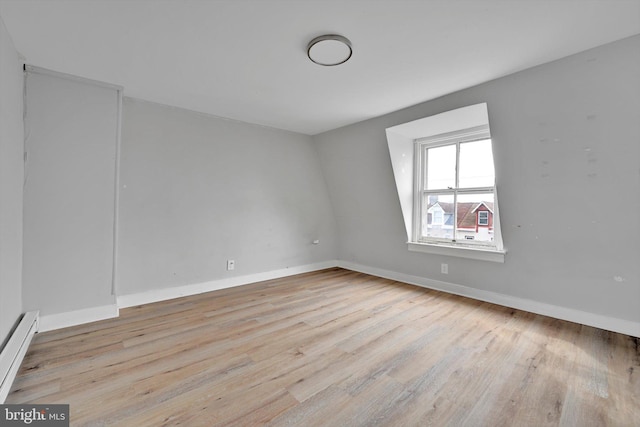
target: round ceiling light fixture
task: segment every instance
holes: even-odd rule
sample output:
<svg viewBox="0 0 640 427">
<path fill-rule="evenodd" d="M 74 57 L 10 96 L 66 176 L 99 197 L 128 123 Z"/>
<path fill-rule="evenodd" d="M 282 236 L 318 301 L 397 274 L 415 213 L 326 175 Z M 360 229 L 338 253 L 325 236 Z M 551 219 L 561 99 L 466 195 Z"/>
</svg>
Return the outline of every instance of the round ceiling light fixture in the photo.
<svg viewBox="0 0 640 427">
<path fill-rule="evenodd" d="M 317 37 L 310 41 L 307 47 L 307 54 L 310 60 L 315 63 L 324 66 L 335 66 L 346 62 L 352 55 L 352 51 L 351 42 L 346 38 L 339 35 L 331 34 Z"/>
</svg>

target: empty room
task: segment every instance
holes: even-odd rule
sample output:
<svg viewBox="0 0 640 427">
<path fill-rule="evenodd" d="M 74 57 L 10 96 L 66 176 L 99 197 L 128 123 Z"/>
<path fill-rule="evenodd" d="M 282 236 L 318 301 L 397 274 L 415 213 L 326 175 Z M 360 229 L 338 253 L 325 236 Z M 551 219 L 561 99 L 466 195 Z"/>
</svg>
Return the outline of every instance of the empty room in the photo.
<svg viewBox="0 0 640 427">
<path fill-rule="evenodd" d="M 640 426 L 640 0 L 341 0 L 0 0 L 0 425 L 149 426 Z"/>
</svg>

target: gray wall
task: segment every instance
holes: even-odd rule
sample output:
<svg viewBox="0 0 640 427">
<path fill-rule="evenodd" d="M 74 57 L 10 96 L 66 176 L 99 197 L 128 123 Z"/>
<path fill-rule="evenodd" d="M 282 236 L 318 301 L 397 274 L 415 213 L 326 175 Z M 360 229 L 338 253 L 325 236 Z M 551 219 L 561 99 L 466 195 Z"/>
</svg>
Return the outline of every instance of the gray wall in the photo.
<svg viewBox="0 0 640 427">
<path fill-rule="evenodd" d="M 129 98 L 124 99 L 121 162 L 117 293 L 123 295 L 299 266 L 335 259 L 334 219 L 318 157 L 310 137 L 302 135 L 213 117 Z M 226 271 L 226 259 L 235 259 L 235 271 Z M 320 239 L 320 245 L 311 244 L 314 239 Z"/>
<path fill-rule="evenodd" d="M 116 89 L 46 74 L 28 72 L 26 77 L 27 97 L 26 180 L 24 192 L 24 249 L 23 292 L 25 310 L 41 310 L 41 316 L 116 304 L 112 293 L 115 181 L 118 108 L 118 93 Z"/>
<path fill-rule="evenodd" d="M 22 222 L 23 200 L 23 148 L 24 138 L 22 114 L 23 110 L 23 63 L 16 50 L 1 18 L 0 19 L 0 348 L 22 312 Z"/>
<path fill-rule="evenodd" d="M 636 322 L 640 321 L 639 228 L 640 190 L 640 36 L 636 36 L 496 80 L 400 111 L 314 137 L 336 215 L 338 231 L 338 253 L 341 260 L 513 296 Z M 498 193 L 503 234 L 507 255 L 503 264 L 408 252 L 405 231 L 385 136 L 385 128 L 457 108 L 487 101 L 494 146 Z M 449 263 L 449 275 L 440 274 L 440 262 Z"/>
</svg>

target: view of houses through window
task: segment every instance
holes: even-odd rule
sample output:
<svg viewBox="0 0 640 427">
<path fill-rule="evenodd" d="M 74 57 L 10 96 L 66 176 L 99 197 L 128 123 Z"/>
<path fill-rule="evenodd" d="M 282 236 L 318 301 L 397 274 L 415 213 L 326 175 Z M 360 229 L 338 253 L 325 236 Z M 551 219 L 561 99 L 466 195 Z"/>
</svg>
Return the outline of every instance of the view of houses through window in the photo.
<svg viewBox="0 0 640 427">
<path fill-rule="evenodd" d="M 430 195 L 426 201 L 427 209 L 427 215 L 423 216 L 423 236 L 457 241 L 468 240 L 487 242 L 493 241 L 493 194 L 482 194 L 480 195 L 472 195 L 458 196 L 458 203 L 454 204 L 452 195 Z M 454 206 L 457 207 L 454 213 Z"/>
</svg>

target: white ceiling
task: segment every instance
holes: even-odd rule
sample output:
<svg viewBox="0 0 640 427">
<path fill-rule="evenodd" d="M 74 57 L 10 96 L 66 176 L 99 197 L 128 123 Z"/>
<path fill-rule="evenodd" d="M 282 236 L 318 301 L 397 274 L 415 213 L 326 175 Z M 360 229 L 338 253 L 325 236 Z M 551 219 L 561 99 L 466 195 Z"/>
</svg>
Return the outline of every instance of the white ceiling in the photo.
<svg viewBox="0 0 640 427">
<path fill-rule="evenodd" d="M 423 102 L 483 82 L 629 36 L 640 33 L 640 0 L 430 0 L 416 1 L 386 0 L 351 1 L 275 0 L 0 0 L 0 13 L 17 48 L 28 64 L 124 86 L 125 95 L 224 117 L 312 135 Z M 348 63 L 335 67 L 320 67 L 306 58 L 306 45 L 313 37 L 333 32 L 350 38 L 355 52 Z"/>
</svg>

